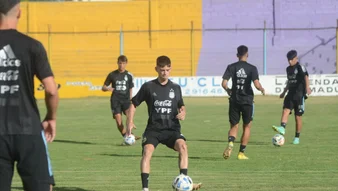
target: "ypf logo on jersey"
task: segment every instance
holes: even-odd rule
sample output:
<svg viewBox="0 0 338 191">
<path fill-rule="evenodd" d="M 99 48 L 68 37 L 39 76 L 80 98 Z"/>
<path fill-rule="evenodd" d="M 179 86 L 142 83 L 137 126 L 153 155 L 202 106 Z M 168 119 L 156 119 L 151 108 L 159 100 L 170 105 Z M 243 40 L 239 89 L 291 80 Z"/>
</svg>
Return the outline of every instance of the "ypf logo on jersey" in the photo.
<svg viewBox="0 0 338 191">
<path fill-rule="evenodd" d="M 154 103 L 155 109 L 157 113 L 166 114 L 170 114 L 172 110 L 171 108 L 172 104 L 172 101 L 170 100 L 166 100 L 162 101 L 156 100 Z"/>
<path fill-rule="evenodd" d="M 8 93 L 13 94 L 19 91 L 19 86 L 18 84 L 10 85 L 6 85 L 6 82 L 11 81 L 17 81 L 19 77 L 19 69 L 18 69 L 21 65 L 21 61 L 17 59 L 10 45 L 7 45 L 0 49 L 0 81 L 1 81 L 5 82 L 1 84 L 5 84 L 0 86 L 0 94 L 4 94 Z"/>
</svg>

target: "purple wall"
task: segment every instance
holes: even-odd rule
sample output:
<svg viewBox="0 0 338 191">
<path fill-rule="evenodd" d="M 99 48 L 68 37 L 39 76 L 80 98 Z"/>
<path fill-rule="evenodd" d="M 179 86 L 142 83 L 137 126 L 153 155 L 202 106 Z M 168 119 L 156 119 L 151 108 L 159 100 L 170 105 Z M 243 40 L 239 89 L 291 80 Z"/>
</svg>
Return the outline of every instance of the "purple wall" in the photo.
<svg viewBox="0 0 338 191">
<path fill-rule="evenodd" d="M 267 24 L 267 28 L 305 28 L 328 27 L 336 27 L 338 16 L 338 0 L 276 0 L 273 6 L 273 0 L 203 0 L 203 29 L 209 29 L 232 28 L 264 28 L 264 19 Z M 267 74 L 285 74 L 285 69 L 288 64 L 286 58 L 286 53 L 291 49 L 296 49 L 300 57 L 300 62 L 307 66 L 309 73 L 314 74 L 328 74 L 336 72 L 336 29 L 326 29 L 324 30 L 269 30 L 267 33 Z M 202 37 L 202 46 L 197 73 L 198 76 L 209 75 L 222 75 L 227 65 L 237 60 L 236 53 L 236 48 L 242 44 L 249 46 L 249 62 L 257 66 L 260 74 L 263 74 L 263 30 L 244 30 L 231 31 L 221 30 L 219 31 L 204 31 Z"/>
</svg>

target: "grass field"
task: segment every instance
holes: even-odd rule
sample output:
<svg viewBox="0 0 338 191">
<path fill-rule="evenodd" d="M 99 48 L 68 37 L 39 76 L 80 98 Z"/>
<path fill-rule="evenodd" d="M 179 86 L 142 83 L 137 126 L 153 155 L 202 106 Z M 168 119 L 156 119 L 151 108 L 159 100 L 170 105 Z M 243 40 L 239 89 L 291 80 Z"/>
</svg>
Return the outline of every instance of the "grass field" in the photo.
<svg viewBox="0 0 338 191">
<path fill-rule="evenodd" d="M 271 145 L 271 138 L 274 134 L 271 125 L 280 123 L 282 100 L 276 97 L 267 97 L 257 96 L 255 106 L 255 115 L 250 142 L 245 151 L 250 160 L 240 162 L 236 157 L 239 147 L 239 135 L 235 145 L 234 155 L 227 161 L 221 157 L 226 144 L 228 127 L 228 105 L 227 98 L 185 98 L 187 109 L 187 118 L 182 123 L 182 132 L 186 137 L 189 150 L 189 174 L 194 182 L 202 182 L 204 191 L 310 191 L 334 191 L 338 190 L 338 137 L 337 115 L 338 111 L 338 97 L 310 97 L 306 103 L 306 111 L 300 145 L 291 145 L 295 129 L 293 115 L 289 117 L 285 146 L 278 148 Z M 54 191 L 141 191 L 141 187 L 139 163 L 141 156 L 141 145 L 139 140 L 134 146 L 119 146 L 122 142 L 122 138 L 119 134 L 110 113 L 109 98 L 85 98 L 87 99 L 61 100 L 58 114 L 57 135 L 55 142 L 48 144 L 57 186 Z M 149 187 L 151 191 L 170 191 L 173 178 L 178 175 L 177 154 L 161 144 L 155 152 L 152 160 Z M 136 112 L 135 124 L 139 127 L 133 132 L 140 136 L 145 128 L 147 117 L 145 103 Z M 22 190 L 20 180 L 16 174 L 13 181 L 13 190 Z M 44 114 L 43 101 L 39 101 L 42 115 Z"/>
</svg>

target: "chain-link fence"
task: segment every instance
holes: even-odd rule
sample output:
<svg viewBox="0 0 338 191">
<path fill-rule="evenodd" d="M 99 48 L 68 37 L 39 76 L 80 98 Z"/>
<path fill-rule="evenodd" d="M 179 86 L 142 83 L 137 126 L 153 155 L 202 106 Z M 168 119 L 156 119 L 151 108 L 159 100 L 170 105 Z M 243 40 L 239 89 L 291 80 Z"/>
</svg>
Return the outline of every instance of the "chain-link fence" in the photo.
<svg viewBox="0 0 338 191">
<path fill-rule="evenodd" d="M 158 30 L 148 31 L 144 30 L 132 31 L 122 31 L 72 32 L 33 32 L 27 33 L 45 43 L 54 70 L 61 76 L 79 77 L 83 75 L 96 76 L 101 76 L 116 63 L 116 57 L 121 54 L 127 55 L 131 63 L 128 67 L 138 76 L 150 76 L 154 74 L 153 69 L 156 57 L 165 54 L 172 58 L 174 68 L 173 75 L 180 76 L 203 76 L 221 75 L 227 64 L 236 61 L 236 47 L 245 43 L 249 48 L 249 62 L 257 66 L 261 74 L 284 74 L 287 64 L 286 55 L 287 51 L 294 49 L 298 51 L 301 63 L 308 67 L 309 72 L 313 74 L 325 74 L 336 73 L 337 65 L 336 61 L 337 53 L 337 28 L 295 29 L 266 29 L 262 28 L 252 29 L 192 29 L 168 30 Z"/>
</svg>

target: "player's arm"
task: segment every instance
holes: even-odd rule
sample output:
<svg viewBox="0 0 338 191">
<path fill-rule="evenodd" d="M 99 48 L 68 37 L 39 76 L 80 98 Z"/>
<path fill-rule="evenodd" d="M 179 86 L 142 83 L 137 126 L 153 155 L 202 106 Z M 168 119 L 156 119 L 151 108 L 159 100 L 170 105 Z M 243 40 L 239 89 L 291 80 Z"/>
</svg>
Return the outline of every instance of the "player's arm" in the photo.
<svg viewBox="0 0 338 191">
<path fill-rule="evenodd" d="M 224 74 L 223 75 L 222 86 L 225 91 L 226 91 L 229 96 L 230 96 L 232 92 L 231 93 L 231 89 L 228 86 L 228 82 L 232 75 L 231 71 L 231 67 L 229 66 L 227 66 L 227 68 Z"/>
<path fill-rule="evenodd" d="M 108 74 L 108 75 L 104 83 L 104 85 L 103 85 L 101 90 L 104 92 L 110 91 L 111 92 L 115 91 L 114 90 L 114 88 L 109 86 L 111 85 L 109 84 L 113 84 L 112 83 L 110 75 L 112 74 Z"/>
<path fill-rule="evenodd" d="M 178 112 L 179 112 L 177 116 L 175 117 L 180 120 L 185 120 L 186 112 L 186 107 L 185 107 L 182 94 L 181 87 L 179 87 L 179 92 L 178 90 L 179 94 L 178 107 Z"/>
<path fill-rule="evenodd" d="M 265 94 L 265 90 L 262 86 L 259 80 L 259 76 L 258 71 L 256 67 L 255 66 L 252 72 L 252 80 L 256 89 L 262 93 L 264 96 Z"/>
<path fill-rule="evenodd" d="M 130 98 L 132 98 L 133 92 L 134 83 L 133 80 L 133 76 L 129 73 L 130 78 L 129 83 L 129 87 L 130 87 L 129 91 L 130 95 Z"/>
<path fill-rule="evenodd" d="M 257 78 L 255 81 L 254 79 L 254 83 L 253 81 L 255 87 L 258 91 L 262 92 L 263 95 L 265 95 L 265 90 L 262 86 L 259 80 Z"/>
<path fill-rule="evenodd" d="M 102 87 L 102 91 L 107 92 L 108 91 L 113 92 L 114 90 L 115 89 L 109 86 L 103 85 Z"/>
<path fill-rule="evenodd" d="M 301 70 L 304 76 L 305 84 L 306 88 L 306 92 L 309 96 L 311 94 L 311 90 L 310 85 L 309 76 L 305 66 L 301 65 Z"/>
<path fill-rule="evenodd" d="M 143 84 L 137 94 L 131 99 L 131 103 L 129 108 L 126 114 L 127 114 L 127 118 L 126 122 L 127 128 L 126 136 L 129 136 L 131 133 L 134 126 L 133 122 L 134 120 L 134 116 L 136 112 L 136 107 L 140 105 L 146 98 L 148 94 L 147 91 L 147 87 L 146 89 L 145 84 Z"/>
<path fill-rule="evenodd" d="M 33 63 L 35 67 L 35 73 L 37 77 L 43 85 L 45 90 L 45 101 L 47 112 L 44 120 L 42 124 L 45 130 L 45 134 L 47 142 L 52 142 L 56 135 L 56 123 L 58 103 L 59 102 L 58 89 L 57 85 L 54 79 L 54 76 L 49 63 L 46 52 L 42 44 L 38 42 L 38 45 L 34 47 L 34 58 Z"/>
<path fill-rule="evenodd" d="M 57 84 L 56 83 L 53 76 L 48 76 L 50 77 L 43 78 L 41 81 L 45 88 L 45 101 L 47 110 L 46 119 L 56 120 L 56 117 L 59 99 L 58 92 Z"/>
<path fill-rule="evenodd" d="M 289 89 L 289 84 L 287 79 L 286 84 L 286 85 L 283 91 L 284 95 Z"/>
<path fill-rule="evenodd" d="M 306 89 L 307 92 L 306 92 L 309 96 L 312 92 L 310 86 L 309 76 L 307 75 L 305 75 L 305 79 Z"/>
<path fill-rule="evenodd" d="M 129 89 L 130 97 L 131 98 L 132 98 L 133 92 L 133 88 L 131 88 Z"/>
</svg>

